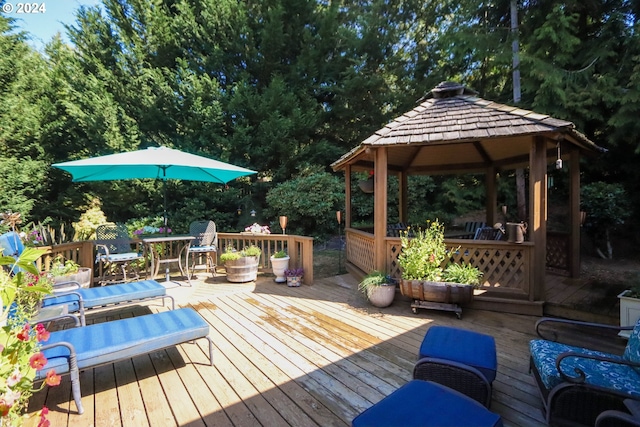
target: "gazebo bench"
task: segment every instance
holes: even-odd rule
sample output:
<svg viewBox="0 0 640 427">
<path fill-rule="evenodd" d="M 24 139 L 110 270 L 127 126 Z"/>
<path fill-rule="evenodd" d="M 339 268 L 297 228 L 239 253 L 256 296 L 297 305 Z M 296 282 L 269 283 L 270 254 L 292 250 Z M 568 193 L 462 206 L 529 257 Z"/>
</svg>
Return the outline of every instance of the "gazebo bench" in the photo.
<svg viewBox="0 0 640 427">
<path fill-rule="evenodd" d="M 92 368 L 160 350 L 194 340 L 205 338 L 209 341 L 209 362 L 213 366 L 213 344 L 209 336 L 209 324 L 194 310 L 189 307 L 169 311 L 57 331 L 51 333 L 46 345 L 41 346 L 47 361 L 46 365 L 36 373 L 36 380 L 43 380 L 50 369 L 55 369 L 57 374 L 70 373 L 73 395 L 79 414 L 84 412 L 81 399 L 79 372 L 84 369 Z"/>
</svg>

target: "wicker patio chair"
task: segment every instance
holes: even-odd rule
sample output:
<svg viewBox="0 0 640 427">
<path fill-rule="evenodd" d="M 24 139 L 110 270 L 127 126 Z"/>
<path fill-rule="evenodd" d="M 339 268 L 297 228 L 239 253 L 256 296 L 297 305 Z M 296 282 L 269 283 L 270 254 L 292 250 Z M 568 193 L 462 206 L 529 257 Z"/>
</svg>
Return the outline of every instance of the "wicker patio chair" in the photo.
<svg viewBox="0 0 640 427">
<path fill-rule="evenodd" d="M 138 265 L 135 261 L 144 259 L 143 254 L 132 249 L 132 241 L 125 226 L 121 224 L 104 224 L 97 227 L 95 244 L 97 252 L 96 261 L 99 265 L 99 281 L 101 285 L 130 282 L 140 278 Z"/>
<path fill-rule="evenodd" d="M 495 340 L 492 336 L 460 328 L 436 325 L 429 328 L 426 333 L 419 350 L 418 360 L 414 367 L 413 374 L 413 379 L 432 381 L 438 383 L 462 393 L 489 408 L 492 400 L 492 383 L 495 379 L 497 370 L 497 360 Z"/>
<path fill-rule="evenodd" d="M 536 323 L 536 331 L 541 338 L 530 341 L 530 369 L 535 379 L 543 401 L 543 410 L 547 423 L 551 425 L 594 426 L 599 416 L 607 411 L 615 411 L 619 414 L 630 414 L 629 407 L 637 407 L 640 403 L 640 321 L 633 327 L 621 327 L 561 319 L 543 318 Z M 565 326 L 605 329 L 616 331 L 633 329 L 623 355 L 618 355 L 569 345 L 555 341 L 556 335 L 552 339 L 545 339 L 541 326 L 552 322 Z M 600 420 L 601 425 L 616 425 L 611 412 L 606 413 L 612 417 Z"/>
<path fill-rule="evenodd" d="M 217 247 L 218 243 L 216 226 L 213 221 L 202 220 L 191 222 L 189 229 L 189 234 L 195 237 L 188 249 L 186 256 L 186 262 L 189 278 L 194 274 L 195 270 L 199 264 L 198 263 L 204 256 L 204 263 L 199 265 L 204 265 L 207 272 L 211 272 L 215 278 L 216 271 Z M 190 265 L 189 258 L 192 258 Z"/>
</svg>

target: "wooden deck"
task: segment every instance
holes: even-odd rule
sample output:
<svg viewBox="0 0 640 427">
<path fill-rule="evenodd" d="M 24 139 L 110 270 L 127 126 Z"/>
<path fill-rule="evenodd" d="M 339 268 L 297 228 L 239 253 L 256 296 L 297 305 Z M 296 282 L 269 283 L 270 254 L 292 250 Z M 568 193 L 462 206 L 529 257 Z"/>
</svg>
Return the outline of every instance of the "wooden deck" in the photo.
<svg viewBox="0 0 640 427">
<path fill-rule="evenodd" d="M 422 310 L 412 314 L 408 299 L 398 294 L 391 308 L 379 309 L 370 306 L 357 290 L 356 280 L 348 275 L 318 280 L 313 285 L 294 288 L 274 283 L 271 277 L 260 277 L 257 284 L 230 284 L 221 276 L 214 279 L 205 278 L 192 286 L 170 289 L 180 306 L 193 306 L 210 324 L 210 335 L 215 343 L 214 366 L 208 366 L 206 342 L 187 344 L 82 372 L 81 381 L 85 414 L 77 415 L 67 376 L 59 387 L 43 389 L 31 398 L 29 413 L 35 413 L 45 404 L 50 410 L 51 426 L 217 426 L 348 426 L 355 416 L 410 380 L 418 349 L 426 330 L 432 325 L 450 325 L 490 334 L 496 338 L 499 369 L 494 385 L 492 409 L 503 417 L 505 426 L 543 426 L 540 398 L 528 369 L 528 341 L 534 337 L 535 317 L 466 309 L 460 321 L 452 313 Z M 88 321 L 99 322 L 167 310 L 156 303 L 93 314 Z M 594 341 L 598 338 L 573 336 L 581 342 Z M 618 350 L 624 343 L 620 340 L 613 346 Z M 34 427 L 38 421 L 31 420 L 25 425 Z"/>
</svg>

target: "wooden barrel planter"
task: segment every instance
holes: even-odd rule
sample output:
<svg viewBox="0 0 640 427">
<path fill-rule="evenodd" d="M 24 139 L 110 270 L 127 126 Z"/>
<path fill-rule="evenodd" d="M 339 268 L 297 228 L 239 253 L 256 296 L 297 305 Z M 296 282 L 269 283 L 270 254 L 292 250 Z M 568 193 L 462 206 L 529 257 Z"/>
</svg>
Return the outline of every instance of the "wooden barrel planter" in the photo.
<svg viewBox="0 0 640 427">
<path fill-rule="evenodd" d="M 82 288 L 89 288 L 92 284 L 92 269 L 82 267 L 78 269 L 77 273 L 61 276 L 57 276 L 53 278 L 54 282 L 54 288 L 57 287 L 63 286 L 62 283 L 67 282 L 78 282 Z"/>
<path fill-rule="evenodd" d="M 226 277 L 229 282 L 239 283 L 253 281 L 257 280 L 258 264 L 259 266 L 258 257 L 242 257 L 236 260 L 229 260 L 225 261 Z"/>
<path fill-rule="evenodd" d="M 458 318 L 461 318 L 462 310 L 460 306 L 470 303 L 472 301 L 474 293 L 474 287 L 470 285 L 445 282 L 439 282 L 415 280 L 407 280 L 403 279 L 400 283 L 401 294 L 415 300 L 411 306 L 414 313 L 416 313 L 418 308 L 451 311 L 455 312 Z"/>
</svg>

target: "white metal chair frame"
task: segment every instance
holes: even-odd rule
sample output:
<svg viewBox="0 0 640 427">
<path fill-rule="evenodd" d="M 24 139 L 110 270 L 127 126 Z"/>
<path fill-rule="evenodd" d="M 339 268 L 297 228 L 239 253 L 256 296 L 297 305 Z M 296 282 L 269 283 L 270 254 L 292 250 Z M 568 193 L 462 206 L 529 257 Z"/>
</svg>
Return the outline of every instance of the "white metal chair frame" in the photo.
<svg viewBox="0 0 640 427">
<path fill-rule="evenodd" d="M 198 266 L 197 262 L 201 256 L 205 257 L 205 270 L 212 273 L 215 278 L 217 264 L 216 260 L 217 256 L 217 249 L 218 243 L 216 226 L 213 221 L 205 220 L 193 221 L 190 225 L 189 230 L 189 234 L 195 238 L 186 253 L 186 259 L 187 273 L 190 280 Z M 192 258 L 191 265 L 189 261 L 190 256 Z"/>
</svg>

